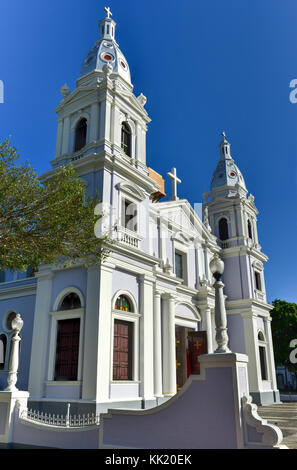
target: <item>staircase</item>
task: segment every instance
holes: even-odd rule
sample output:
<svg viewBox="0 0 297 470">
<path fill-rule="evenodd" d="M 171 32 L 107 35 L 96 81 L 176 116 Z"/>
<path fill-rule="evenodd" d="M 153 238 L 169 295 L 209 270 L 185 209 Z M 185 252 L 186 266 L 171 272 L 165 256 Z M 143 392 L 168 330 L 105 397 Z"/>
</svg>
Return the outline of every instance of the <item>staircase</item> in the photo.
<svg viewBox="0 0 297 470">
<path fill-rule="evenodd" d="M 274 424 L 278 426 L 281 430 L 283 434 L 283 440 L 281 444 L 286 446 L 290 449 L 297 449 L 297 403 L 290 402 L 266 406 L 258 406 L 258 413 L 260 417 L 267 420 L 269 424 Z"/>
</svg>

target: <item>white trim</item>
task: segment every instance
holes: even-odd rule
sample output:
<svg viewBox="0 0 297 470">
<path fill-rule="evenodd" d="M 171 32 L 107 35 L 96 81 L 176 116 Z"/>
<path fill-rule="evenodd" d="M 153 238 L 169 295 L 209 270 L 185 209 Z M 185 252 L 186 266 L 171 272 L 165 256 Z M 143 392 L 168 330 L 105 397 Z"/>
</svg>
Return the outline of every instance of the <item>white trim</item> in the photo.
<svg viewBox="0 0 297 470">
<path fill-rule="evenodd" d="M 77 378 L 77 382 L 82 380 L 83 349 L 84 329 L 84 316 L 85 311 L 84 307 L 79 309 L 72 309 L 61 311 L 56 311 L 50 312 L 51 318 L 50 336 L 49 357 L 48 366 L 47 381 L 54 383 L 61 383 L 61 381 L 54 381 L 55 364 L 56 354 L 57 332 L 58 321 L 61 320 L 79 318 L 80 320 L 79 346 L 78 361 L 78 365 Z M 63 381 L 69 383 L 74 381 Z"/>
<path fill-rule="evenodd" d="M 85 306 L 84 296 L 78 288 L 71 286 L 64 288 L 57 296 L 54 303 L 53 307 L 53 311 L 55 312 L 59 310 L 60 305 L 62 302 L 62 301 L 67 294 L 74 293 L 78 295 L 80 299 L 81 304 L 81 308 L 84 308 Z"/>
<path fill-rule="evenodd" d="M 110 383 L 139 383 L 139 318 L 142 316 L 137 312 L 135 298 L 129 292 L 121 290 L 116 293 L 113 297 L 112 302 L 112 307 L 114 304 L 114 300 L 120 295 L 126 295 L 132 302 L 135 308 L 135 312 L 129 312 L 112 309 L 111 315 L 112 315 L 111 333 L 110 362 Z M 133 340 L 132 363 L 132 379 L 128 381 L 117 381 L 113 380 L 113 356 L 114 334 L 114 322 L 116 319 L 133 323 Z"/>
<path fill-rule="evenodd" d="M 134 297 L 129 291 L 123 290 L 117 290 L 115 294 L 113 295 L 112 300 L 111 307 L 112 311 L 116 312 L 127 313 L 131 314 L 136 313 L 138 310 L 136 301 Z M 120 311 L 114 308 L 115 303 L 116 299 L 121 295 L 127 296 L 130 301 L 131 301 L 133 308 L 133 312 L 130 312 Z"/>
<path fill-rule="evenodd" d="M 190 309 L 196 318 L 198 320 L 193 320 L 196 321 L 201 321 L 201 316 L 196 307 L 192 305 L 189 301 L 185 300 L 179 300 L 181 301 L 177 301 L 175 305 L 175 309 L 178 305 L 184 305 Z M 179 317 L 183 317 L 183 315 L 178 315 Z M 184 317 L 187 318 L 189 317 Z"/>
</svg>

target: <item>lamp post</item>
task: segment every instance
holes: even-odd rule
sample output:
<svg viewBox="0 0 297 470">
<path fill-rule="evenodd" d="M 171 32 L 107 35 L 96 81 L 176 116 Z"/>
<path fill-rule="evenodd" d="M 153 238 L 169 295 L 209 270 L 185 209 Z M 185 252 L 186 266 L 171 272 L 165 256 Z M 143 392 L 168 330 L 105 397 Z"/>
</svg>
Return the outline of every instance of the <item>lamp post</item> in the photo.
<svg viewBox="0 0 297 470">
<path fill-rule="evenodd" d="M 216 341 L 218 346 L 214 353 L 226 353 L 231 352 L 227 345 L 228 345 L 227 324 L 227 317 L 225 307 L 225 301 L 223 291 L 224 284 L 221 280 L 222 275 L 224 271 L 224 263 L 219 257 L 217 253 L 216 253 L 210 263 L 210 269 L 216 281 L 213 286 L 215 289 L 215 314 L 216 336 Z"/>
<path fill-rule="evenodd" d="M 19 363 L 19 343 L 21 340 L 19 333 L 23 326 L 23 321 L 20 314 L 16 314 L 11 323 L 12 329 L 14 334 L 11 340 L 11 347 L 9 363 L 9 372 L 7 381 L 8 387 L 4 390 L 9 392 L 18 391 L 15 385 L 17 381 L 17 374 Z"/>
</svg>

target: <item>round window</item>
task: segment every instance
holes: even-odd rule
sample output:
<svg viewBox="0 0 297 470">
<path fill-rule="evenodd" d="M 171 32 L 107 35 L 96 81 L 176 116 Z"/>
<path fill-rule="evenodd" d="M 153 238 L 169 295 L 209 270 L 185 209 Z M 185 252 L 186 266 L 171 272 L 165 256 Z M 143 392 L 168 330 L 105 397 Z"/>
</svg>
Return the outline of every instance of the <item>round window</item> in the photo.
<svg viewBox="0 0 297 470">
<path fill-rule="evenodd" d="M 234 178 L 236 175 L 232 170 L 229 174 L 230 177 Z"/>
<path fill-rule="evenodd" d="M 127 67 L 124 61 L 122 60 L 120 60 L 120 63 L 123 68 L 126 69 Z"/>
</svg>

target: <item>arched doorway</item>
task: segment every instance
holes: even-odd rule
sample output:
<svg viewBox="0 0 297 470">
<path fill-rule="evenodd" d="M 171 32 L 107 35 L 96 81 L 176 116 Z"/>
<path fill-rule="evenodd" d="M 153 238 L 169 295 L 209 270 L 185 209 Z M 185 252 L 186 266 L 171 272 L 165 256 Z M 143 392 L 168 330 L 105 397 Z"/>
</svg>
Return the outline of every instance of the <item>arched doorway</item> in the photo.
<svg viewBox="0 0 297 470">
<path fill-rule="evenodd" d="M 175 327 L 176 347 L 176 375 L 177 391 L 181 389 L 188 377 L 192 374 L 200 374 L 200 364 L 198 359 L 199 355 L 207 353 L 207 340 L 206 331 L 199 330 L 199 322 L 200 318 L 198 313 L 193 306 L 193 309 L 184 304 L 178 304 L 176 307 L 176 323 Z"/>
</svg>

